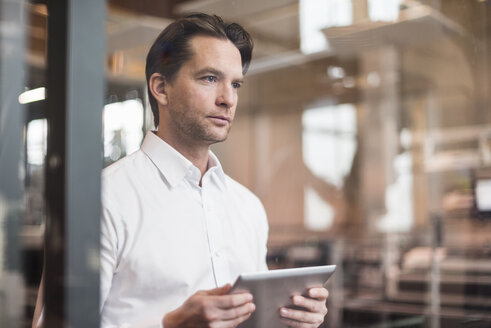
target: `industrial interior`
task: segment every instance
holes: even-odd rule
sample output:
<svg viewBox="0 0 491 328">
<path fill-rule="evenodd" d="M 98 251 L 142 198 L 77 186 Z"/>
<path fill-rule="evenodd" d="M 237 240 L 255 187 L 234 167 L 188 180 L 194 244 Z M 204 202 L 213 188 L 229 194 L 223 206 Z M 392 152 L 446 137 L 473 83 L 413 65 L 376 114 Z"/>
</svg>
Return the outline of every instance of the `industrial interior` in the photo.
<svg viewBox="0 0 491 328">
<path fill-rule="evenodd" d="M 155 128 L 146 94 L 145 55 L 156 36 L 172 21 L 195 11 L 215 14 L 244 26 L 255 39 L 254 57 L 239 94 L 239 105 L 229 140 L 213 146 L 227 174 L 253 191 L 263 202 L 269 221 L 268 268 L 273 269 L 336 263 L 338 269 L 329 282 L 328 315 L 322 327 L 491 327 L 491 0 L 179 0 L 155 1 L 108 0 L 105 21 L 105 80 L 103 121 L 104 167 L 138 149 L 147 130 Z M 17 303 L 4 306 L 0 313 L 10 313 L 17 321 L 12 327 L 30 327 L 42 271 L 46 214 L 45 201 L 47 137 L 46 102 L 42 95 L 46 84 L 48 8 L 45 1 L 25 1 L 22 5 L 25 16 L 23 23 L 24 47 L 24 90 L 41 92 L 40 99 L 19 101 L 23 114 L 23 165 L 21 210 L 19 227 L 0 226 L 0 241 L 12 247 L 13 240 L 21 262 L 19 278 L 13 278 L 7 267 L 0 267 L 0 304 L 14 295 Z M 2 84 L 10 80 L 2 73 Z M 9 141 L 4 138 L 0 143 L 4 147 Z M 18 232 L 18 239 L 8 235 Z M 9 21 L 2 15 L 0 23 Z"/>
</svg>

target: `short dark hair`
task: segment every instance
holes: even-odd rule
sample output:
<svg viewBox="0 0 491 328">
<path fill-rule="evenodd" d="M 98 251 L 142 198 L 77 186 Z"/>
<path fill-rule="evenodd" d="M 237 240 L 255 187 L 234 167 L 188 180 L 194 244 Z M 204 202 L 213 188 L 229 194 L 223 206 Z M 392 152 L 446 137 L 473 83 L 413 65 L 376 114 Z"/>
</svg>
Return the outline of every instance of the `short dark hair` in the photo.
<svg viewBox="0 0 491 328">
<path fill-rule="evenodd" d="M 230 23 L 223 21 L 218 15 L 210 15 L 202 13 L 197 13 L 178 19 L 166 27 L 157 38 L 154 42 L 148 53 L 146 60 L 146 66 L 145 70 L 148 90 L 148 95 L 154 118 L 155 127 L 159 126 L 159 115 L 157 102 L 151 93 L 149 84 L 150 78 L 153 73 L 159 73 L 163 75 L 167 82 L 172 82 L 182 65 L 191 58 L 193 54 L 189 44 L 192 38 L 196 36 L 209 36 L 230 41 L 236 46 L 240 53 L 241 57 L 243 75 L 247 72 L 252 56 L 253 42 L 251 36 L 243 27 L 236 23 Z"/>
</svg>

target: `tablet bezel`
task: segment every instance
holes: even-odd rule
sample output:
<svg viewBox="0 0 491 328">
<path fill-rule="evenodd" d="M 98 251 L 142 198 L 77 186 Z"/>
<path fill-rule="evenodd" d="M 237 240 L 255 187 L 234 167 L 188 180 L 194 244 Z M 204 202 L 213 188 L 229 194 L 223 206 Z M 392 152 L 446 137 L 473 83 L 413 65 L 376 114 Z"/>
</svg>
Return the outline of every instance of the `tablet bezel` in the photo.
<svg viewBox="0 0 491 328">
<path fill-rule="evenodd" d="M 299 268 L 273 270 L 264 272 L 246 273 L 239 276 L 231 289 L 230 293 L 249 292 L 253 295 L 256 306 L 256 310 L 247 321 L 238 326 L 238 328 L 255 328 L 260 327 L 277 328 L 284 327 L 279 319 L 279 309 L 282 307 L 294 307 L 291 303 L 291 295 L 305 295 L 308 290 L 313 287 L 325 287 L 326 283 L 336 269 L 336 265 L 324 265 L 326 266 L 303 267 Z"/>
</svg>

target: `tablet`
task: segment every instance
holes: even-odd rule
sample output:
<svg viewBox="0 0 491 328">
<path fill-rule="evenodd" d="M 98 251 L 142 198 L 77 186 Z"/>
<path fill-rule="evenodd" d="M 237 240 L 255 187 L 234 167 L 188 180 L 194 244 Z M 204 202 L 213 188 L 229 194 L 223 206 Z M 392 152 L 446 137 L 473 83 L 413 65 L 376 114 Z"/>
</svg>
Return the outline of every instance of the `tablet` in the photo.
<svg viewBox="0 0 491 328">
<path fill-rule="evenodd" d="M 275 270 L 263 272 L 251 273 L 246 273 L 239 276 L 229 293 L 235 293 L 247 291 L 253 294 L 256 309 L 248 320 L 239 325 L 238 328 L 256 328 L 260 327 L 277 328 L 282 328 L 286 326 L 280 322 L 279 309 L 282 307 L 287 307 L 294 308 L 291 299 L 291 295 L 305 295 L 308 289 L 314 287 L 323 287 L 335 270 L 336 265 L 329 265 L 325 266 L 305 267 L 299 268 Z"/>
</svg>

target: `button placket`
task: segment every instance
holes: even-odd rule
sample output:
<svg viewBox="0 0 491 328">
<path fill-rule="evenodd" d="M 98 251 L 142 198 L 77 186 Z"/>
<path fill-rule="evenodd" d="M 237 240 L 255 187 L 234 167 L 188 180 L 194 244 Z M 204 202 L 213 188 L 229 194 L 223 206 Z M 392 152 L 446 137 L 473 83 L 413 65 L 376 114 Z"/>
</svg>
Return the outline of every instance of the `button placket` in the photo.
<svg viewBox="0 0 491 328">
<path fill-rule="evenodd" d="M 208 197 L 215 191 L 211 185 L 204 182 L 202 190 L 204 213 L 207 224 L 208 235 L 209 239 L 210 253 L 212 257 L 215 278 L 217 283 L 219 286 L 229 282 L 229 274 L 230 276 L 227 260 L 224 251 L 225 248 L 223 236 L 223 230 L 219 216 L 212 198 Z M 205 181 L 209 183 L 209 180 Z"/>
<path fill-rule="evenodd" d="M 210 237 L 212 240 L 212 244 L 214 252 L 214 260 L 216 271 L 216 275 L 219 286 L 231 281 L 229 265 L 225 251 L 226 247 L 224 235 L 225 231 L 223 229 L 223 223 L 221 220 L 220 211 L 210 199 L 207 199 L 208 203 L 207 202 L 208 206 L 211 210 L 208 218 L 210 225 Z M 214 192 L 218 194 L 218 190 L 213 190 Z M 213 199 L 215 201 L 219 200 Z"/>
</svg>

